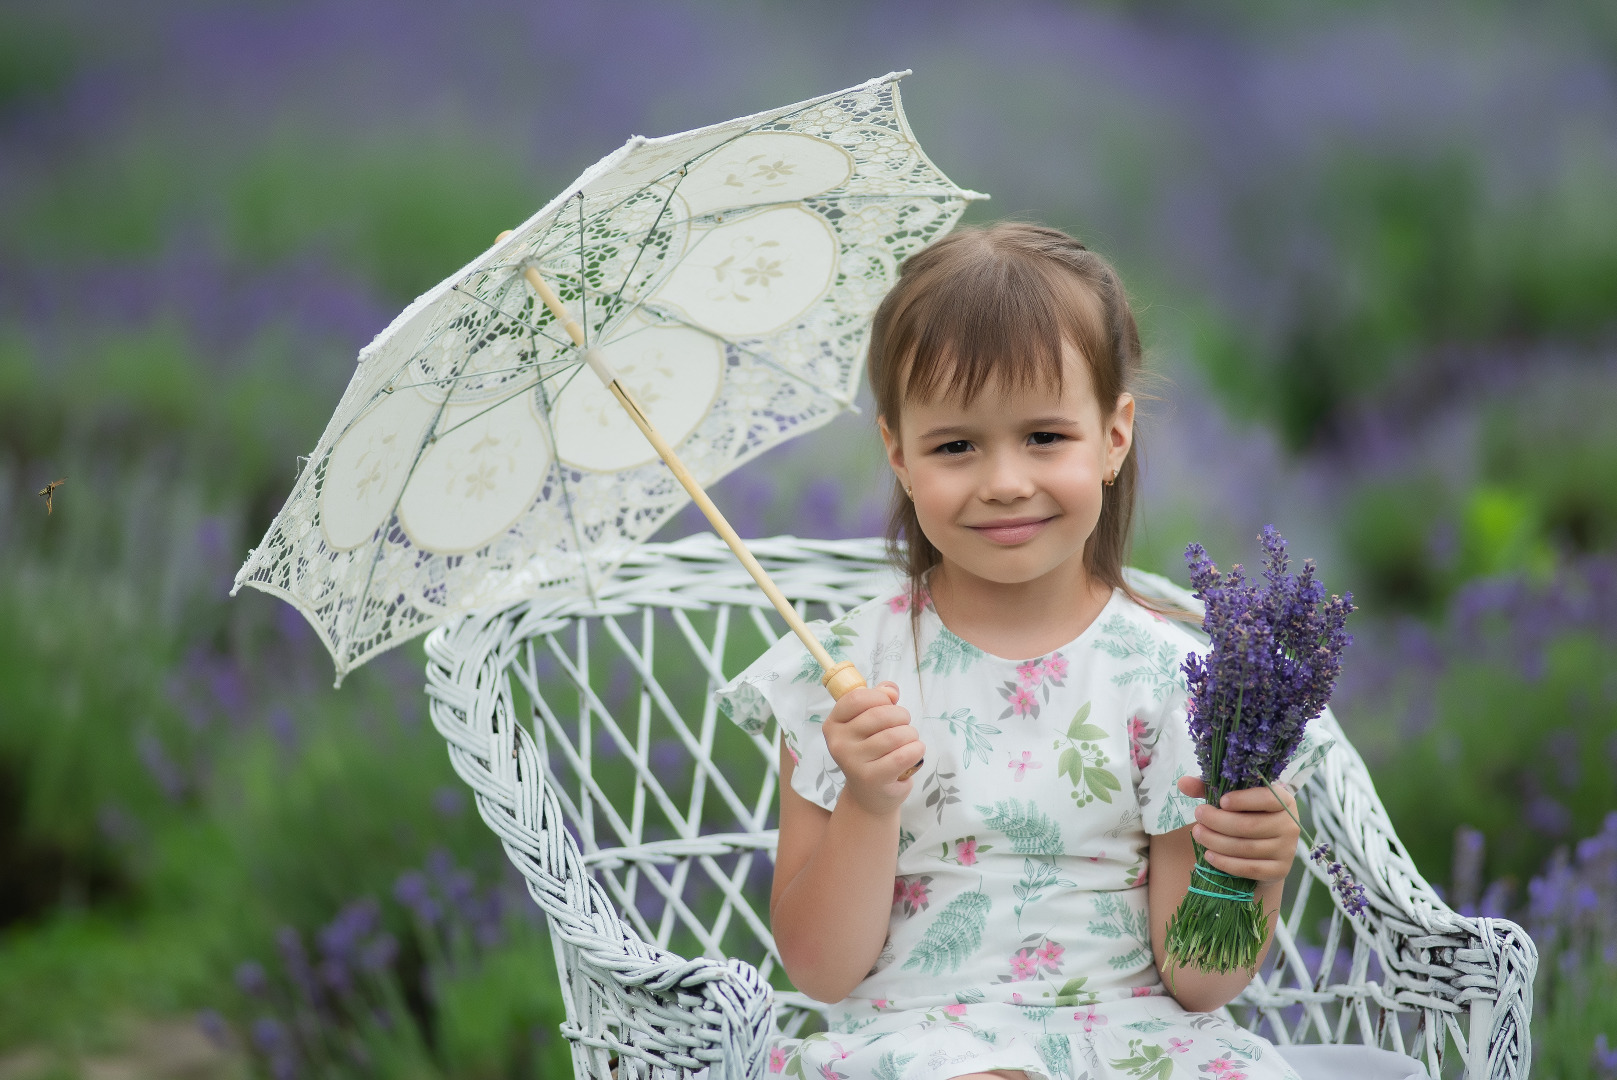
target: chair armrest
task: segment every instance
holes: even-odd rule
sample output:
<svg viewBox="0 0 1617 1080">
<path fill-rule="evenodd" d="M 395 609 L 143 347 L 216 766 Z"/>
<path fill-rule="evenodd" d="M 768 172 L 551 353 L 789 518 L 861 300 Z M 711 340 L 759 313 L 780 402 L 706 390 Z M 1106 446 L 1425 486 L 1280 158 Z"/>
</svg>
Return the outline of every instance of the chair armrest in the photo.
<svg viewBox="0 0 1617 1080">
<path fill-rule="evenodd" d="M 546 783 L 537 745 L 515 718 L 509 682 L 502 676 L 516 645 L 502 614 L 471 617 L 435 630 L 427 641 L 429 710 L 434 726 L 447 740 L 452 766 L 473 791 L 480 816 L 499 837 L 510 860 L 526 880 L 529 893 L 546 915 L 557 957 L 567 1018 L 561 1029 L 571 1043 L 576 1073 L 606 1080 L 671 1068 L 686 1073 L 707 1069 L 726 1080 L 757 1080 L 763 1075 L 772 1023 L 773 991 L 754 967 L 738 960 L 684 959 L 641 939 L 588 870 L 556 796 Z"/>
</svg>

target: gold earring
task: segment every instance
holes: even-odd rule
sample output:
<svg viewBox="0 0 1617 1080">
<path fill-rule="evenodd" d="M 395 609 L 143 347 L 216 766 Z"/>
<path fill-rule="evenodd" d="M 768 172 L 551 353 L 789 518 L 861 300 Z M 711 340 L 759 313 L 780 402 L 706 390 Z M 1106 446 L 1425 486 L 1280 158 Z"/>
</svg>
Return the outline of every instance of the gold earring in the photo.
<svg viewBox="0 0 1617 1080">
<path fill-rule="evenodd" d="M 905 489 L 907 497 L 913 502 L 913 488 L 906 485 Z"/>
<path fill-rule="evenodd" d="M 1114 469 L 1108 478 L 1104 482 L 1104 486 L 1109 487 L 1107 488 L 1114 486 L 1118 470 Z"/>
</svg>

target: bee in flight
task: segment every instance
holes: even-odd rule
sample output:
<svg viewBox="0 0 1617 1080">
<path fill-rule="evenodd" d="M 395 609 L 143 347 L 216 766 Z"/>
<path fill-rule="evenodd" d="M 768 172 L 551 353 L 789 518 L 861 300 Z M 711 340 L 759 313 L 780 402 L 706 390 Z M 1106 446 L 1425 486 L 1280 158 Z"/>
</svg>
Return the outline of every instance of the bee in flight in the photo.
<svg viewBox="0 0 1617 1080">
<path fill-rule="evenodd" d="M 49 483 L 36 494 L 45 498 L 46 502 L 48 516 L 52 511 L 53 494 L 55 490 L 66 482 L 66 477 L 52 481 Z"/>
</svg>

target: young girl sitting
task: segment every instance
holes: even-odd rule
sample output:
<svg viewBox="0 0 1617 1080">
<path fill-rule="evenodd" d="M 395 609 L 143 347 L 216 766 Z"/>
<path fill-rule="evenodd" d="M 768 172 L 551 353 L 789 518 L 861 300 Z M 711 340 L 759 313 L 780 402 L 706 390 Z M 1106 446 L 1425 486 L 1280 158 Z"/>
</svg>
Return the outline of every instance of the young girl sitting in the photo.
<svg viewBox="0 0 1617 1080">
<path fill-rule="evenodd" d="M 902 585 L 817 631 L 836 660 L 852 660 L 871 684 L 833 703 L 808 652 L 788 634 L 719 694 L 727 713 L 753 731 L 776 719 L 782 734 L 780 832 L 771 905 L 772 931 L 793 984 L 833 1007 L 830 1031 L 777 1049 L 771 1068 L 807 1080 L 943 1080 L 965 1076 L 1238 1080 L 1295 1076 L 1269 1042 L 1213 1014 L 1246 985 L 1250 976 L 1165 968 L 1164 927 L 1189 887 L 1193 835 L 1218 869 L 1257 880 L 1266 911 L 1276 912 L 1299 832 L 1268 790 L 1232 792 L 1219 810 L 1206 805 L 1188 729 L 1182 660 L 1197 640 L 1131 591 L 1122 575 L 1138 475 L 1131 382 L 1140 371 L 1139 333 L 1111 266 L 1066 234 L 1025 224 L 954 232 L 911 258 L 874 318 L 869 370 L 897 492 L 890 533 L 908 576 Z M 1304 746 L 1297 761 L 1317 761 L 1320 748 Z"/>
</svg>

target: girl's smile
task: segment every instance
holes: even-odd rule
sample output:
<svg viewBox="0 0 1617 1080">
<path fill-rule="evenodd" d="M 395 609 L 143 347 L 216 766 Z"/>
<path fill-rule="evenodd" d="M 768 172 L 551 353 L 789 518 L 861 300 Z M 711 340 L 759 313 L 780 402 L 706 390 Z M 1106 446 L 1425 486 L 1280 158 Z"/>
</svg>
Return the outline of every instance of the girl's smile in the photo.
<svg viewBox="0 0 1617 1080">
<path fill-rule="evenodd" d="M 994 542 L 1009 546 L 1023 543 L 1035 536 L 1045 525 L 1055 518 L 1022 517 L 1009 518 L 968 526 Z"/>
</svg>

